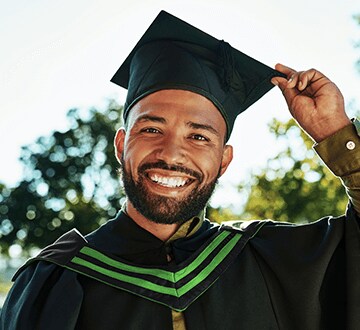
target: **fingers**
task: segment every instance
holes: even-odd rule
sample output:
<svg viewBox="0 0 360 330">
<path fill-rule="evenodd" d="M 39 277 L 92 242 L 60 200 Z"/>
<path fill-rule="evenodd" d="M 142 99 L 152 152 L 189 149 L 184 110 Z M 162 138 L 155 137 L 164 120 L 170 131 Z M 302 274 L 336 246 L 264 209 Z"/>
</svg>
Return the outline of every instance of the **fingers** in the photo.
<svg viewBox="0 0 360 330">
<path fill-rule="evenodd" d="M 296 84 L 296 82 L 294 82 L 294 78 L 297 78 L 293 75 L 296 73 L 296 70 L 292 69 L 291 68 L 284 65 L 278 63 L 275 67 L 276 70 L 286 75 L 287 79 L 282 77 L 278 76 L 272 78 L 271 81 L 273 84 L 278 86 L 283 92 L 285 88 L 293 88 Z"/>
<path fill-rule="evenodd" d="M 319 78 L 324 76 L 322 74 L 314 69 L 310 69 L 305 71 L 301 71 L 297 72 L 297 71 L 281 64 L 276 64 L 275 69 L 283 73 L 287 76 L 287 80 L 281 77 L 276 77 L 272 78 L 271 82 L 275 85 L 279 86 L 283 93 L 285 89 L 292 89 L 296 88 L 298 91 L 302 92 L 315 81 Z"/>
<path fill-rule="evenodd" d="M 275 65 L 275 69 L 280 72 L 284 74 L 289 78 L 290 78 L 290 77 L 293 73 L 297 73 L 295 72 L 297 71 L 289 67 L 279 63 Z"/>
<path fill-rule="evenodd" d="M 293 100 L 299 95 L 311 84 L 314 77 L 317 71 L 313 70 L 313 69 L 305 71 L 297 71 L 289 67 L 285 66 L 281 64 L 277 64 L 275 67 L 278 71 L 286 75 L 287 78 L 280 77 L 276 77 L 272 78 L 271 82 L 279 87 L 283 94 L 288 105 L 289 109 L 291 109 L 293 105 Z"/>
<path fill-rule="evenodd" d="M 314 69 L 310 69 L 310 70 L 299 72 L 297 73 L 298 75 L 296 87 L 297 87 L 299 91 L 303 91 L 304 90 L 309 86 L 310 86 L 312 82 L 313 82 L 317 79 L 316 76 L 318 75 L 320 76 L 321 74 Z"/>
</svg>

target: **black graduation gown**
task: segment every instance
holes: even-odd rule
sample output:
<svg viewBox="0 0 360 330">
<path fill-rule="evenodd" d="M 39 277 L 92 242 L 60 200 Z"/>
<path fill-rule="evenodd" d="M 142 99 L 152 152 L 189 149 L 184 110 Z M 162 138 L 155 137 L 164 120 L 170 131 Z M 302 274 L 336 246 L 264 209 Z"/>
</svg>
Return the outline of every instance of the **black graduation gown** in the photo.
<svg viewBox="0 0 360 330">
<path fill-rule="evenodd" d="M 267 221 L 256 234 L 252 233 L 250 239 L 216 281 L 183 311 L 187 329 L 252 329 L 360 329 L 360 234 L 356 216 L 350 205 L 346 216 L 336 218 L 327 217 L 309 225 L 293 225 Z M 33 261 L 20 271 L 4 305 L 0 322 L 1 329 L 168 329 L 172 328 L 171 308 L 163 304 L 115 287 L 47 261 Z M 177 240 L 167 246 L 161 241 L 138 226 L 121 212 L 117 217 L 86 237 L 89 245 L 109 255 L 134 264 L 167 267 L 167 254 L 171 253 L 178 264 L 185 262 L 204 247 L 204 243 L 219 231 L 219 227 L 206 221 L 192 237 Z"/>
</svg>

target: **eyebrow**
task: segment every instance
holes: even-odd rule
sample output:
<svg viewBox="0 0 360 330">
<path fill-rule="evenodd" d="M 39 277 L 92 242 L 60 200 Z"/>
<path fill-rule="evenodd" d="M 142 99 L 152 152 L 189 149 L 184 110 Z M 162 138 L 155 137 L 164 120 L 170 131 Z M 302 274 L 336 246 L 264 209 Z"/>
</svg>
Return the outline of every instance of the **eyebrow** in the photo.
<svg viewBox="0 0 360 330">
<path fill-rule="evenodd" d="M 201 129 L 206 130 L 220 137 L 220 133 L 213 127 L 210 125 L 202 124 L 189 121 L 188 123 L 187 121 L 187 126 L 188 126 L 194 129 Z"/>
<path fill-rule="evenodd" d="M 151 121 L 153 122 L 166 123 L 166 119 L 163 117 L 162 117 L 151 115 L 150 115 L 145 114 L 141 116 L 136 120 L 137 123 Z"/>
</svg>

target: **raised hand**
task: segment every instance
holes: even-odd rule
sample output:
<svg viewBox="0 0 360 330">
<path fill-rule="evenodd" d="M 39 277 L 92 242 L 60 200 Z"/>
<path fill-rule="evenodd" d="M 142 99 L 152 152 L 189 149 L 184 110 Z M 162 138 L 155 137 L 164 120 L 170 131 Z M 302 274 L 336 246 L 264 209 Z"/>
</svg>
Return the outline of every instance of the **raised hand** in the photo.
<svg viewBox="0 0 360 330">
<path fill-rule="evenodd" d="M 320 72 L 314 69 L 298 72 L 281 64 L 277 64 L 275 68 L 286 75 L 287 79 L 280 77 L 276 77 L 272 78 L 272 83 L 278 86 L 281 90 L 286 100 L 291 114 L 301 127 L 317 142 L 319 142 L 351 123 L 345 112 L 344 101 L 342 94 L 336 85 Z"/>
</svg>

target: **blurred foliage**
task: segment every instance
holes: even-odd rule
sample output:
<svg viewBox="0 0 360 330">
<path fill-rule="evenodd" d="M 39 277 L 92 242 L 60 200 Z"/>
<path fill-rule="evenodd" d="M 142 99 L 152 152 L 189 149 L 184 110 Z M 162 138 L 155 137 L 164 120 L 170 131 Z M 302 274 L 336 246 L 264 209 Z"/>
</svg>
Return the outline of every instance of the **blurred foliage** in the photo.
<svg viewBox="0 0 360 330">
<path fill-rule="evenodd" d="M 240 219 L 238 214 L 237 214 L 229 207 L 212 207 L 210 204 L 206 209 L 206 218 L 210 219 L 215 222 L 220 223 L 227 221 L 232 221 L 235 219 Z"/>
<path fill-rule="evenodd" d="M 12 283 L 7 281 L 8 282 L 2 282 L 0 278 L 0 296 L 5 296 L 7 294 L 11 287 Z M 0 307 L 1 309 L 1 305 Z"/>
<path fill-rule="evenodd" d="M 353 16 L 354 21 L 355 19 L 356 24 L 360 25 L 360 13 Z M 354 48 L 356 49 L 360 49 L 360 39 L 356 41 L 355 40 Z M 360 72 L 360 57 L 356 62 L 356 64 L 358 72 Z"/>
<path fill-rule="evenodd" d="M 275 135 L 277 143 L 284 144 L 284 149 L 275 157 L 269 160 L 264 168 L 255 171 L 248 182 L 239 186 L 239 190 L 250 190 L 249 197 L 244 209 L 243 219 L 270 219 L 298 223 L 304 223 L 316 220 L 326 215 L 340 215 L 344 213 L 348 200 L 340 180 L 333 175 L 323 164 L 312 148 L 313 142 L 297 125 L 292 119 L 284 123 L 274 119 L 269 126 L 271 132 Z"/>
<path fill-rule="evenodd" d="M 114 153 L 113 141 L 116 130 L 121 124 L 121 107 L 111 100 L 106 110 L 100 111 L 93 109 L 86 114 L 81 116 L 79 111 L 75 109 L 69 111 L 67 116 L 70 124 L 70 129 L 64 132 L 55 132 L 47 137 L 41 137 L 34 143 L 22 148 L 21 158 L 25 173 L 23 181 L 16 187 L 8 190 L 4 185 L 0 185 L 0 249 L 3 254 L 7 254 L 10 246 L 18 243 L 27 253 L 34 247 L 44 247 L 52 242 L 65 232 L 75 227 L 85 234 L 96 228 L 102 223 L 115 215 L 121 204 L 124 196 L 120 188 L 117 170 L 118 166 Z"/>
</svg>

